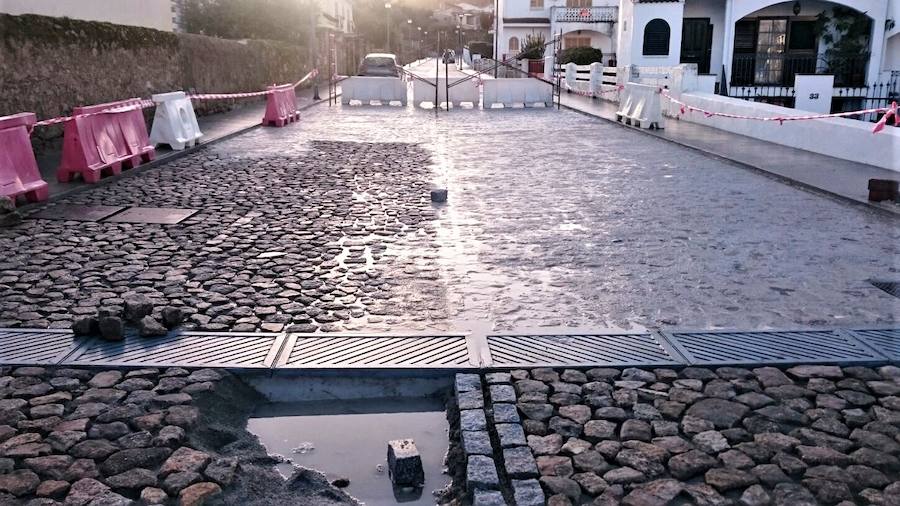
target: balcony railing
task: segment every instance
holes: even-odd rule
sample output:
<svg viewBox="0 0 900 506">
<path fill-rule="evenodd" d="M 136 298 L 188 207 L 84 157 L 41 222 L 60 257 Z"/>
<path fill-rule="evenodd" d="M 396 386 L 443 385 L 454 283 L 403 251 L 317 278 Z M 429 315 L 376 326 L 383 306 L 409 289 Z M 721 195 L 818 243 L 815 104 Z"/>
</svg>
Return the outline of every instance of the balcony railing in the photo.
<svg viewBox="0 0 900 506">
<path fill-rule="evenodd" d="M 781 54 L 735 54 L 733 62 L 731 84 L 735 86 L 766 85 L 793 86 L 795 74 L 834 74 L 834 87 L 865 86 L 866 70 L 869 60 L 868 53 L 840 57 L 815 54 Z"/>
<path fill-rule="evenodd" d="M 609 23 L 613 23 L 617 21 L 618 17 L 618 6 L 594 6 L 592 7 L 552 7 L 552 19 L 556 22 Z"/>
</svg>

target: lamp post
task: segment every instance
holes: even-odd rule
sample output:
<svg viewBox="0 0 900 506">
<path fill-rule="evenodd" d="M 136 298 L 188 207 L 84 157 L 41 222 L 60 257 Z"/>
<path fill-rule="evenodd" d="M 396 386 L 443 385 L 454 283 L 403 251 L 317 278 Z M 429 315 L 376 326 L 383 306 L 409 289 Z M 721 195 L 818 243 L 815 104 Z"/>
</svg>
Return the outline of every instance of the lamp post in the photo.
<svg viewBox="0 0 900 506">
<path fill-rule="evenodd" d="M 411 43 L 412 23 L 412 19 L 410 18 L 408 19 L 407 20 L 407 36 L 406 38 L 408 49 L 412 49 L 408 47 Z"/>
<path fill-rule="evenodd" d="M 386 10 L 386 51 L 390 53 L 390 15 L 392 6 L 390 2 L 385 2 L 384 6 Z"/>
</svg>

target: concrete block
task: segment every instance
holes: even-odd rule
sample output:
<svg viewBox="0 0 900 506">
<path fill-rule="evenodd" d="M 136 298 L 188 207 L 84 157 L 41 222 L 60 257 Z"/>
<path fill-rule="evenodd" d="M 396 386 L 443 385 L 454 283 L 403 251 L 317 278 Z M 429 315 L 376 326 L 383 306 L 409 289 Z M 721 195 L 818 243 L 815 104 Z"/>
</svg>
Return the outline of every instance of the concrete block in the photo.
<svg viewBox="0 0 900 506">
<path fill-rule="evenodd" d="M 388 456 L 387 454 L 389 472 L 392 482 L 397 485 L 412 486 L 421 486 L 424 482 L 424 472 L 421 458 L 414 441 L 411 439 L 403 439 L 401 440 L 393 440 L 388 442 Z"/>
<path fill-rule="evenodd" d="M 466 475 L 466 487 L 469 492 L 473 492 L 480 489 L 499 489 L 500 484 L 496 466 L 493 459 L 486 456 L 474 455 L 468 457 Z"/>
</svg>

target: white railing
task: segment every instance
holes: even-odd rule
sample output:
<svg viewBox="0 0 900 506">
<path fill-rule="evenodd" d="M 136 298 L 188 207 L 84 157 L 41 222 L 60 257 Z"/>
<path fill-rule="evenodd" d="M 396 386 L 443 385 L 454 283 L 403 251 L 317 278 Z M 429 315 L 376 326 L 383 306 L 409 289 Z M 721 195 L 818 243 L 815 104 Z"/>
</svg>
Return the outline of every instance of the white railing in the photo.
<svg viewBox="0 0 900 506">
<path fill-rule="evenodd" d="M 552 7 L 552 19 L 556 22 L 574 22 L 597 23 L 602 22 L 613 23 L 617 21 L 618 17 L 618 6 L 596 6 L 592 7 Z"/>
</svg>

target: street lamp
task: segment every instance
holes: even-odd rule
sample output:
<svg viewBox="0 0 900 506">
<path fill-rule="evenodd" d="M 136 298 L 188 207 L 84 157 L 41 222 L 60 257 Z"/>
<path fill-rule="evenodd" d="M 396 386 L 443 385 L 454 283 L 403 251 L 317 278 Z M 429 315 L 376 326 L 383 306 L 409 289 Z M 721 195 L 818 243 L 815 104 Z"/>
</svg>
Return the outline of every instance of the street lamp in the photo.
<svg viewBox="0 0 900 506">
<path fill-rule="evenodd" d="M 387 52 L 390 52 L 390 10 L 392 6 L 391 3 L 387 2 L 384 5 L 386 12 L 386 48 Z"/>
</svg>

